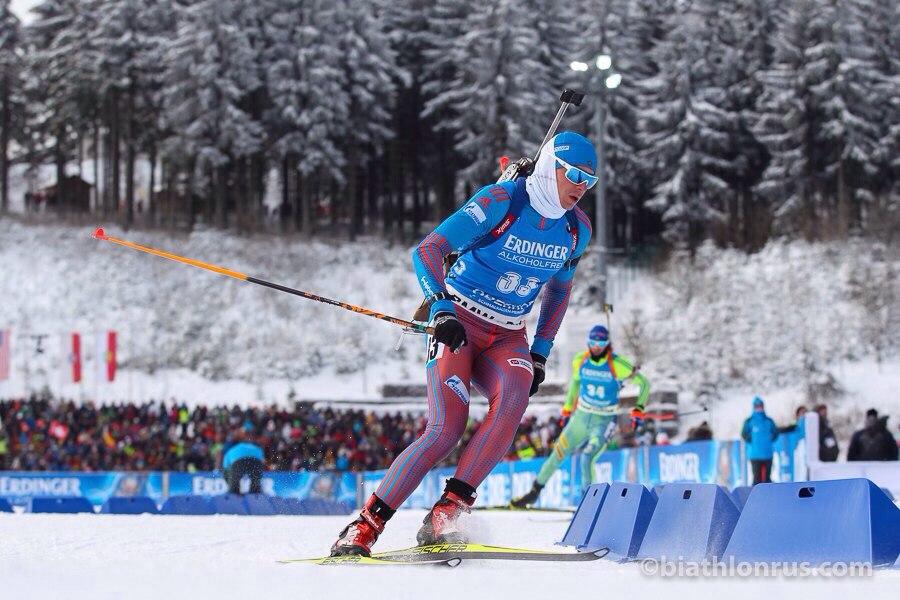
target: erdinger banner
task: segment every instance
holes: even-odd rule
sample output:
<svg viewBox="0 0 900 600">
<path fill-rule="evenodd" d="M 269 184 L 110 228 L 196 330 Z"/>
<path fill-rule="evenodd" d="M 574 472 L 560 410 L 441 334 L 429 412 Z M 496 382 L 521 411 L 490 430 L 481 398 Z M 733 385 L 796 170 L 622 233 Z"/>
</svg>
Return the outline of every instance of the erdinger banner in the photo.
<svg viewBox="0 0 900 600">
<path fill-rule="evenodd" d="M 160 505 L 170 496 L 185 494 L 211 496 L 227 492 L 227 485 L 219 472 L 188 473 L 132 472 L 98 473 L 0 472 L 0 497 L 16 505 L 25 505 L 30 497 L 82 496 L 99 506 L 110 497 L 148 496 Z M 266 472 L 261 480 L 265 494 L 303 499 L 319 498 L 356 503 L 358 473 L 298 472 Z"/>
<path fill-rule="evenodd" d="M 624 481 L 652 487 L 658 484 L 689 482 L 715 483 L 730 488 L 746 484 L 748 470 L 742 441 L 698 441 L 676 445 L 628 448 L 604 452 L 593 464 L 594 482 Z M 81 473 L 0 472 L 0 497 L 22 506 L 32 496 L 86 496 L 95 506 L 114 496 L 148 496 L 159 504 L 172 495 L 217 495 L 227 492 L 227 485 L 219 472 Z M 263 492 L 269 495 L 300 498 L 323 498 L 360 504 L 376 490 L 386 470 L 358 473 L 298 472 L 265 472 L 262 479 Z M 525 494 L 530 488 L 543 462 L 543 457 L 529 460 L 500 462 L 478 488 L 478 506 L 506 506 L 511 499 Z M 545 508 L 575 507 L 580 500 L 582 485 L 580 456 L 566 458 L 545 486 L 537 506 Z M 783 435 L 776 440 L 772 479 L 783 481 L 802 480 L 805 461 L 799 436 Z M 430 471 L 402 508 L 430 508 L 442 494 L 446 480 L 454 475 L 454 467 L 443 467 Z"/>
</svg>

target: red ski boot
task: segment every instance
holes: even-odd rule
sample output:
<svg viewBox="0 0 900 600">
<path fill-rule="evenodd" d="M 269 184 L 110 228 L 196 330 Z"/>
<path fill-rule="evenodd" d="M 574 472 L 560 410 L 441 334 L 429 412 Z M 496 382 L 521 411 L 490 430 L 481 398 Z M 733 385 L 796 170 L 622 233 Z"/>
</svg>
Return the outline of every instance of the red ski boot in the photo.
<svg viewBox="0 0 900 600">
<path fill-rule="evenodd" d="M 476 496 L 474 488 L 462 481 L 452 478 L 447 480 L 445 490 L 442 496 L 423 520 L 423 524 L 417 535 L 417 542 L 421 545 L 427 545 L 447 543 L 467 543 L 467 537 L 458 529 L 457 522 L 462 513 L 470 513 Z"/>
<path fill-rule="evenodd" d="M 357 555 L 370 556 L 371 548 L 377 540 L 386 523 L 393 515 L 395 511 L 373 494 L 369 499 L 357 518 L 342 530 L 337 541 L 333 545 L 330 552 L 331 556 Z"/>
</svg>

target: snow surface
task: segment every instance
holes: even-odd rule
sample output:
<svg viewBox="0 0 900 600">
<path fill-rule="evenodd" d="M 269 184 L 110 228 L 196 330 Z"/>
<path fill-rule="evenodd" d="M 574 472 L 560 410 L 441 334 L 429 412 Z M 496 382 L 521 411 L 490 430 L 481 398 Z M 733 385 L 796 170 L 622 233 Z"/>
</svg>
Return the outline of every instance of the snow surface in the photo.
<svg viewBox="0 0 900 600">
<path fill-rule="evenodd" d="M 825 600 L 865 597 L 869 600 L 895 598 L 900 581 L 900 570 L 875 572 L 872 577 L 836 579 L 689 579 L 657 578 L 642 575 L 637 564 L 621 565 L 605 560 L 589 563 L 565 563 L 465 562 L 455 569 L 425 566 L 377 567 L 331 567 L 275 563 L 281 559 L 323 556 L 349 517 L 209 517 L 0 514 L 0 579 L 3 583 L 3 598 L 121 599 L 240 598 L 359 598 L 363 600 L 452 597 L 500 599 L 634 597 L 694 600 L 727 597 L 731 600 L 770 598 L 809 597 Z M 553 543 L 563 536 L 568 523 L 565 515 L 492 512 L 465 516 L 470 536 L 482 543 L 559 551 Z M 413 545 L 424 511 L 400 511 L 391 522 L 375 548 L 385 550 Z"/>
</svg>

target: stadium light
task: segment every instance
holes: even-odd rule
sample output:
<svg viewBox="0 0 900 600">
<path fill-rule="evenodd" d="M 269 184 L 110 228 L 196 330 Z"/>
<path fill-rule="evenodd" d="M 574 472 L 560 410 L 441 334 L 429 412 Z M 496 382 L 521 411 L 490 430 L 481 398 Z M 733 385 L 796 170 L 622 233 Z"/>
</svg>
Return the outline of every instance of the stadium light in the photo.
<svg viewBox="0 0 900 600">
<path fill-rule="evenodd" d="M 578 61 L 574 61 L 570 64 L 570 68 L 574 71 L 584 72 L 588 70 L 588 64 L 583 62 Z"/>
</svg>

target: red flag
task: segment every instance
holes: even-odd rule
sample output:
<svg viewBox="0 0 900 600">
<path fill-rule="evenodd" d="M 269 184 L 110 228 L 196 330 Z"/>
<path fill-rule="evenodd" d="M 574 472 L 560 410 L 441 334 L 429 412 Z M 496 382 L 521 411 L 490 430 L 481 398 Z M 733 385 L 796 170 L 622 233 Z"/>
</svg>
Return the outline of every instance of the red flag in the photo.
<svg viewBox="0 0 900 600">
<path fill-rule="evenodd" d="M 81 381 L 81 352 L 80 335 L 77 333 L 72 333 L 71 351 L 69 355 L 69 361 L 71 365 L 72 380 L 75 384 Z"/>
<path fill-rule="evenodd" d="M 10 367 L 10 362 L 11 350 L 9 329 L 5 330 L 0 330 L 0 381 L 9 379 Z"/>
<path fill-rule="evenodd" d="M 107 381 L 111 382 L 114 381 L 116 366 L 116 331 L 108 331 L 105 357 Z"/>
<path fill-rule="evenodd" d="M 64 424 L 55 420 L 52 421 L 48 430 L 49 434 L 54 437 L 61 441 L 63 441 L 67 436 L 69 431 L 68 427 Z"/>
</svg>

